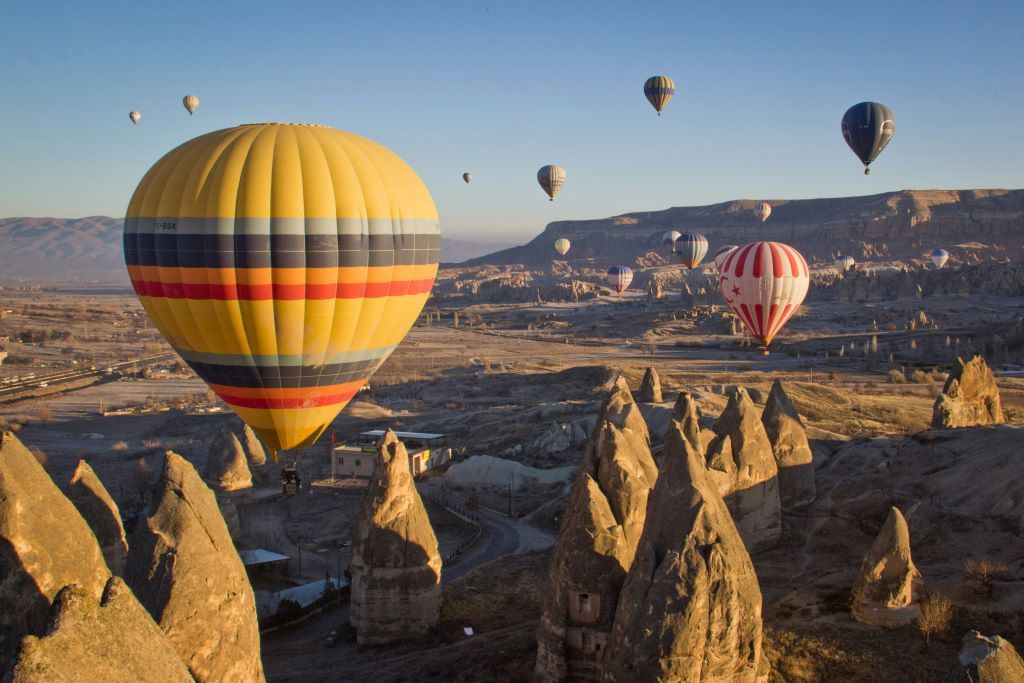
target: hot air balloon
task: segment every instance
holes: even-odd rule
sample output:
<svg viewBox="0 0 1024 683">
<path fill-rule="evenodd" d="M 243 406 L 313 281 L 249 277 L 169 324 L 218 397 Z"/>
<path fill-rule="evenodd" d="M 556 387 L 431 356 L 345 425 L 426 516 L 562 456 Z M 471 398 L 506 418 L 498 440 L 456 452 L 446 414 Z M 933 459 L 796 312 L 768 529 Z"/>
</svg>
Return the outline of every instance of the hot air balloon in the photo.
<svg viewBox="0 0 1024 683">
<path fill-rule="evenodd" d="M 565 238 L 560 238 L 555 241 L 554 246 L 555 251 L 559 254 L 563 256 L 569 251 L 571 244 L 569 240 Z"/>
<path fill-rule="evenodd" d="M 895 118 L 893 112 L 883 104 L 875 102 L 862 102 L 849 108 L 844 115 L 841 124 L 842 135 L 850 148 L 864 164 L 864 175 L 870 174 L 869 166 L 890 142 L 895 130 Z"/>
<path fill-rule="evenodd" d="M 674 83 L 670 77 L 666 76 L 652 76 L 645 81 L 644 86 L 644 95 L 655 109 L 659 116 L 662 111 L 674 94 L 675 90 Z"/>
<path fill-rule="evenodd" d="M 950 257 L 949 252 L 941 248 L 931 250 L 930 257 L 933 264 L 936 268 L 942 268 L 946 264 Z"/>
<path fill-rule="evenodd" d="M 662 240 L 663 244 L 672 248 L 676 240 L 681 236 L 681 232 L 674 230 L 666 231 L 662 236 Z"/>
<path fill-rule="evenodd" d="M 714 260 L 716 265 L 716 268 L 720 273 L 725 259 L 730 252 L 731 252 L 738 247 L 735 245 L 726 245 L 717 250 L 714 256 Z"/>
<path fill-rule="evenodd" d="M 612 266 L 607 272 L 607 276 L 609 284 L 616 289 L 616 293 L 620 294 L 627 289 L 633 278 L 633 272 L 628 266 Z"/>
<path fill-rule="evenodd" d="M 129 118 L 134 126 L 141 118 L 141 113 L 137 111 L 131 111 L 129 114 Z"/>
<path fill-rule="evenodd" d="M 702 261 L 708 250 L 708 242 L 705 236 L 695 233 L 684 233 L 675 241 L 674 252 L 679 256 L 682 263 L 692 270 Z"/>
<path fill-rule="evenodd" d="M 566 179 L 565 171 L 560 167 L 556 165 L 547 165 L 538 170 L 537 177 L 538 181 L 543 190 L 547 193 L 552 201 L 565 183 Z"/>
<path fill-rule="evenodd" d="M 762 223 L 766 221 L 772 212 L 772 207 L 766 202 L 763 201 L 756 204 L 753 210 L 754 214 Z"/>
<path fill-rule="evenodd" d="M 243 125 L 202 135 L 179 146 L 157 161 L 141 180 L 128 206 L 124 230 L 124 251 L 131 282 L 146 311 L 172 347 L 273 451 L 309 447 L 397 346 L 417 318 L 431 290 L 438 264 L 440 237 L 438 214 L 429 192 L 412 168 L 388 149 L 362 137 L 323 126 L 271 123 Z"/>
<path fill-rule="evenodd" d="M 462 175 L 462 177 L 466 184 L 470 183 L 472 179 L 472 173 L 468 172 L 467 172 Z"/>
<path fill-rule="evenodd" d="M 198 107 L 199 105 L 199 100 L 197 96 L 191 95 L 186 95 L 182 101 L 185 108 L 191 116 Z"/>
<path fill-rule="evenodd" d="M 805 260 L 797 250 L 783 243 L 760 241 L 741 246 L 727 255 L 720 271 L 720 288 L 726 302 L 754 337 L 761 342 L 763 352 L 767 355 L 769 345 L 781 328 L 795 312 L 805 297 L 809 286 L 809 271 Z"/>
<path fill-rule="evenodd" d="M 855 260 L 852 256 L 846 255 L 839 255 L 834 261 L 835 266 L 842 274 L 848 271 L 855 266 Z"/>
</svg>

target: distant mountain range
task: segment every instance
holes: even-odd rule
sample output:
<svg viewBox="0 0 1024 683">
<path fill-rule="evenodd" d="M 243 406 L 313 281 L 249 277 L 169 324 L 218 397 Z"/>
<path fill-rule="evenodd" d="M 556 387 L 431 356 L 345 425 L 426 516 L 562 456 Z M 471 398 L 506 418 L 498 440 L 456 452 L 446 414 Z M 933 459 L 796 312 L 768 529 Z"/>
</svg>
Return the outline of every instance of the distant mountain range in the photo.
<svg viewBox="0 0 1024 683">
<path fill-rule="evenodd" d="M 0 280 L 27 279 L 42 281 L 71 281 L 127 284 L 128 280 L 122 254 L 122 218 L 95 216 L 75 219 L 55 218 L 0 218 Z M 496 243 L 442 238 L 442 260 L 448 263 L 456 263 L 508 247 L 509 243 Z"/>
<path fill-rule="evenodd" d="M 463 266 L 523 264 L 535 268 L 546 267 L 557 257 L 552 247 L 557 238 L 568 237 L 572 245 L 567 257 L 571 261 L 591 260 L 594 266 L 631 265 L 650 250 L 666 253 L 661 241 L 663 233 L 670 230 L 704 233 L 710 242 L 709 257 L 722 245 L 740 244 L 756 239 L 780 240 L 797 248 L 807 257 L 829 258 L 832 253 L 849 253 L 857 258 L 918 257 L 938 246 L 956 252 L 970 251 L 980 258 L 1019 257 L 1024 246 L 1024 190 L 979 189 L 975 190 L 907 190 L 868 196 L 798 200 L 767 200 L 773 210 L 766 223 L 759 223 L 752 212 L 759 199 L 738 200 L 700 207 L 676 207 L 660 211 L 631 213 L 603 219 L 552 222 L 530 243 L 472 259 Z"/>
</svg>

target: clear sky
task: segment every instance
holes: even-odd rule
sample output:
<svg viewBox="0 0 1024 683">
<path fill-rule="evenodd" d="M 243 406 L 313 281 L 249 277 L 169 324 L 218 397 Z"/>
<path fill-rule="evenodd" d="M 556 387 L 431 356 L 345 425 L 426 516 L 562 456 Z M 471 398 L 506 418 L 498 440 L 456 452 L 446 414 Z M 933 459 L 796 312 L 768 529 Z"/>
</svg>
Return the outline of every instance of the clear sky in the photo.
<svg viewBox="0 0 1024 683">
<path fill-rule="evenodd" d="M 904 188 L 1024 187 L 1024 2 L 901 1 L 883 2 L 688 2 L 449 0 L 334 2 L 189 1 L 76 2 L 31 1 L 7 3 L 0 17 L 0 216 L 122 215 L 137 181 L 164 152 L 201 133 L 246 122 L 277 121 L 322 123 L 373 138 L 402 156 L 424 179 L 437 202 L 445 235 L 485 240 L 526 239 L 552 220 L 586 218 L 743 198 L 788 198 L 868 194 Z M 841 138 L 839 123 L 845 108 L 864 99 L 884 102 L 897 114 L 896 135 L 867 178 Z M 642 95 L 642 82 L 654 73 L 671 75 L 678 92 L 659 119 Z M 568 184 L 552 205 L 535 182 L 536 169 L 549 162 L 565 167 Z M 201 106 L 191 120 L 179 102 L 185 93 L 200 96 Z M 140 109 L 144 119 L 133 128 L 127 114 Z M 475 175 L 469 187 L 460 178 L 466 169 Z"/>
</svg>

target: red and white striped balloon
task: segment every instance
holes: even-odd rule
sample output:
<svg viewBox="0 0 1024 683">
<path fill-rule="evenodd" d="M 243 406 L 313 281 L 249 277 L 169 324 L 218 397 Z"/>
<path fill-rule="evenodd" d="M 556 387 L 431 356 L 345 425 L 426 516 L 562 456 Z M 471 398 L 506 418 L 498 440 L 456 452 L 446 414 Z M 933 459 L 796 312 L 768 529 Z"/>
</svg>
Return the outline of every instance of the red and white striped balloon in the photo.
<svg viewBox="0 0 1024 683">
<path fill-rule="evenodd" d="M 723 297 L 753 336 L 761 342 L 763 351 L 767 354 L 767 347 L 786 322 L 792 317 L 806 296 L 809 285 L 809 269 L 803 256 L 795 249 L 782 243 L 762 241 L 741 246 L 728 254 L 720 269 L 720 286 Z"/>
</svg>

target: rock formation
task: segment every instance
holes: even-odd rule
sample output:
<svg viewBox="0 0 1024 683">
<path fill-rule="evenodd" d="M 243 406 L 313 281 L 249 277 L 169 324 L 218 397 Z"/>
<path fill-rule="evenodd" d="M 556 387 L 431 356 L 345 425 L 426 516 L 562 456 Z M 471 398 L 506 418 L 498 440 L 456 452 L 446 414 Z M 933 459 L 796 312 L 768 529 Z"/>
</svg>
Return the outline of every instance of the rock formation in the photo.
<svg viewBox="0 0 1024 683">
<path fill-rule="evenodd" d="M 168 637 L 172 645 L 197 681 L 263 681 L 263 675 L 254 595 L 244 567 L 232 542 L 213 493 L 202 481 L 190 463 L 175 453 L 167 452 L 162 473 L 155 487 L 153 500 L 145 518 L 140 519 L 130 537 L 125 580 Z"/>
<path fill-rule="evenodd" d="M 69 584 L 77 584 L 94 599 L 99 597 L 110 574 L 95 536 L 74 506 L 60 491 L 30 451 L 11 432 L 0 432 L 0 662 L 6 662 L 14 655 L 23 636 L 42 633 L 47 621 L 50 604 L 60 589 Z"/>
<path fill-rule="evenodd" d="M 700 410 L 692 394 L 684 391 L 680 393 L 673 408 L 672 419 L 679 422 L 682 434 L 689 444 L 697 454 L 699 458 L 703 458 L 704 450 L 702 446 L 700 419 Z"/>
<path fill-rule="evenodd" d="M 203 477 L 208 483 L 225 491 L 234 491 L 252 487 L 252 477 L 248 465 L 248 458 L 236 434 L 226 426 L 220 429 L 209 446 L 206 466 L 203 473 Z"/>
<path fill-rule="evenodd" d="M 648 427 L 639 408 L 634 401 L 624 378 L 620 375 L 614 381 L 608 392 L 599 412 L 596 425 L 600 425 L 602 421 L 607 420 L 620 429 L 628 429 L 640 436 L 649 444 L 650 438 Z M 596 427 L 594 433 L 598 433 Z"/>
<path fill-rule="evenodd" d="M 962 641 L 958 667 L 946 679 L 946 683 L 1004 683 L 1024 681 L 1024 661 L 1010 642 L 998 636 L 988 637 L 972 630 L 967 633 Z"/>
<path fill-rule="evenodd" d="M 918 603 L 923 591 L 922 578 L 912 560 L 908 524 L 898 508 L 892 507 L 886 521 L 865 557 L 855 581 L 853 591 L 852 614 L 857 621 L 878 626 L 891 627 L 904 625 L 914 620 L 920 612 Z"/>
<path fill-rule="evenodd" d="M 623 581 L 631 565 L 644 523 L 648 496 L 658 476 L 647 442 L 647 427 L 620 377 L 611 388 L 600 411 L 601 417 L 586 449 L 565 511 L 561 530 L 551 555 L 545 604 L 537 633 L 538 649 L 534 675 L 541 681 L 582 680 L 599 680 L 602 657 L 607 646 L 616 604 Z"/>
<path fill-rule="evenodd" d="M 80 681 L 130 681 L 142 683 L 190 683 L 194 680 L 164 634 L 120 578 L 111 577 L 99 601 L 92 593 L 76 585 L 66 586 L 56 595 L 44 637 L 29 636 L 25 639 L 17 659 L 13 661 L 8 673 L 11 683 L 74 683 Z"/>
<path fill-rule="evenodd" d="M 638 392 L 638 401 L 644 403 L 662 403 L 663 399 L 661 385 L 659 376 L 656 370 L 652 367 L 648 367 L 646 370 Z"/>
<path fill-rule="evenodd" d="M 128 548 L 125 532 L 118 507 L 87 462 L 80 460 L 65 491 L 67 498 L 73 503 L 96 536 L 108 568 L 116 575 L 122 575 Z"/>
<path fill-rule="evenodd" d="M 772 447 L 757 410 L 746 390 L 738 386 L 730 395 L 727 405 L 713 427 L 716 436 L 708 445 L 706 460 L 711 479 L 726 502 L 738 530 L 750 552 L 775 546 L 781 534 L 781 506 L 779 490 L 778 469 Z"/>
<path fill-rule="evenodd" d="M 767 679 L 767 667 L 762 661 L 761 594 L 752 562 L 724 503 L 677 421 L 669 427 L 660 475 L 650 496 L 649 513 L 634 563 L 625 580 L 618 603 L 603 673 L 605 681 L 707 681 L 744 683 Z"/>
<path fill-rule="evenodd" d="M 358 644 L 385 644 L 424 634 L 435 628 L 439 618 L 441 595 L 440 580 L 442 564 L 435 535 L 411 474 L 407 450 L 389 429 L 378 443 L 378 454 L 371 479 L 360 509 L 349 570 L 351 575 L 351 596 L 350 623 L 356 628 Z"/>
<path fill-rule="evenodd" d="M 982 356 L 976 356 L 966 363 L 958 359 L 944 386 L 942 393 L 936 400 L 933 410 L 932 428 L 953 428 L 983 425 L 1000 424 L 1004 422 L 999 392 L 994 376 Z"/>
<path fill-rule="evenodd" d="M 779 472 L 779 487 L 782 506 L 788 508 L 806 505 L 816 498 L 813 456 L 803 424 L 796 409 L 779 380 L 775 380 L 762 414 L 762 420 L 774 453 Z"/>
<path fill-rule="evenodd" d="M 251 427 L 247 424 L 243 424 L 242 436 L 241 441 L 246 453 L 250 467 L 263 467 L 266 463 L 266 452 L 261 442 Z"/>
</svg>

